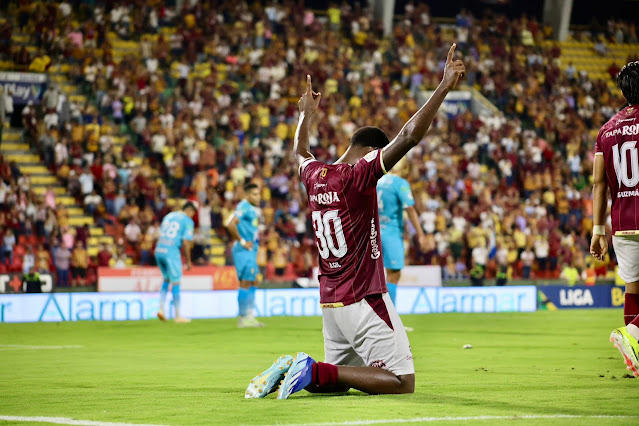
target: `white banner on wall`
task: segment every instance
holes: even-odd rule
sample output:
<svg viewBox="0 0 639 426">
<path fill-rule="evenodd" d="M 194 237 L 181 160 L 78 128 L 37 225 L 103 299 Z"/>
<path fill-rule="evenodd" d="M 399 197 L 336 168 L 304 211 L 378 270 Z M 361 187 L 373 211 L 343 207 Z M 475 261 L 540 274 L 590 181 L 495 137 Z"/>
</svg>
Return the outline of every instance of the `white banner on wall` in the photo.
<svg viewBox="0 0 639 426">
<path fill-rule="evenodd" d="M 442 273 L 440 265 L 409 265 L 402 268 L 400 279 L 398 285 L 410 287 L 442 287 Z"/>
<path fill-rule="evenodd" d="M 38 294 L 0 295 L 0 322 L 50 322 L 96 320 L 105 321 L 155 319 L 159 306 L 159 293 L 124 293 L 62 293 Z M 414 288 L 398 288 L 398 313 L 403 314 L 420 314 L 454 312 L 476 313 L 489 312 L 527 312 L 536 311 L 536 286 L 508 286 L 504 287 Z M 269 289 L 256 291 L 255 316 L 265 317 L 274 316 L 308 316 L 321 315 L 318 289 Z M 237 291 L 182 291 L 182 312 L 187 318 L 225 318 L 238 316 Z"/>
</svg>

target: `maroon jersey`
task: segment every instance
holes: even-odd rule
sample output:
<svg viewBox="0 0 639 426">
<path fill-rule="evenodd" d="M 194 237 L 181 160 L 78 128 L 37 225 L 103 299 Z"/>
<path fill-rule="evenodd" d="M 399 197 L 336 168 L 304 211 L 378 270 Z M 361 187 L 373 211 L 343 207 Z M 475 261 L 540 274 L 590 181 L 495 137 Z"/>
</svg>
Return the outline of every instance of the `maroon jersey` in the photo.
<svg viewBox="0 0 639 426">
<path fill-rule="evenodd" d="M 596 141 L 595 155 L 603 155 L 605 164 L 607 182 L 612 201 L 612 209 L 611 216 L 613 233 L 627 231 L 639 230 L 639 159 L 637 143 L 639 139 L 639 104 L 625 108 L 614 116 L 601 128 Z"/>
<path fill-rule="evenodd" d="M 369 295 L 387 292 L 382 254 L 376 187 L 378 179 L 385 174 L 381 150 L 377 150 L 368 154 L 354 165 L 344 164 L 329 165 L 312 159 L 306 160 L 301 166 L 301 179 L 307 191 L 319 253 L 320 303 L 348 305 L 359 301 Z"/>
</svg>

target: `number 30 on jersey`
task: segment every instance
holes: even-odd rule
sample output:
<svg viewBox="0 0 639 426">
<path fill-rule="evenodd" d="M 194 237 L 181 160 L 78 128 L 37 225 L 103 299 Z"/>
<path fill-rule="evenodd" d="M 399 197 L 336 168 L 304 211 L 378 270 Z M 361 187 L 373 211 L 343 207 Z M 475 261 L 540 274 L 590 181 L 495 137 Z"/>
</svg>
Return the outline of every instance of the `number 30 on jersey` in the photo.
<svg viewBox="0 0 639 426">
<path fill-rule="evenodd" d="M 338 210 L 329 210 L 322 217 L 322 212 L 318 211 L 312 211 L 312 217 L 313 225 L 317 239 L 317 244 L 320 256 L 324 259 L 328 258 L 330 253 L 337 258 L 341 258 L 345 256 L 347 252 L 347 246 L 342 226 L 341 218 L 338 215 Z M 334 233 L 331 232 L 331 221 L 334 229 Z M 337 241 L 337 247 L 335 243 L 334 237 Z"/>
</svg>

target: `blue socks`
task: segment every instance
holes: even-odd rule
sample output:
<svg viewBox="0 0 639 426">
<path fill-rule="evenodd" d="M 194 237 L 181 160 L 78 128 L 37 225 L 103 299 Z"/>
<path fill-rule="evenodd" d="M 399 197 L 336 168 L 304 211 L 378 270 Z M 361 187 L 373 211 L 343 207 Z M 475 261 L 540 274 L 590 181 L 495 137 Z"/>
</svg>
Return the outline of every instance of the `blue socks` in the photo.
<svg viewBox="0 0 639 426">
<path fill-rule="evenodd" d="M 160 297 L 160 306 L 159 311 L 163 313 L 164 309 L 167 293 L 168 293 L 169 283 L 168 281 L 164 281 L 162 285 Z"/>
<path fill-rule="evenodd" d="M 392 301 L 394 306 L 396 306 L 396 300 L 397 288 L 397 284 L 389 283 L 387 283 L 387 284 L 389 295 Z"/>
<path fill-rule="evenodd" d="M 252 290 L 240 287 L 238 291 L 238 296 L 239 316 L 242 317 L 247 316 L 250 305 L 251 291 Z"/>
<path fill-rule="evenodd" d="M 175 315 L 178 319 L 180 317 L 179 313 L 180 301 L 180 285 L 175 283 L 172 287 L 173 303 L 175 311 Z"/>
<path fill-rule="evenodd" d="M 255 299 L 256 291 L 257 287 L 253 286 L 249 288 L 249 300 L 247 309 L 248 314 L 251 315 L 255 305 Z"/>
</svg>

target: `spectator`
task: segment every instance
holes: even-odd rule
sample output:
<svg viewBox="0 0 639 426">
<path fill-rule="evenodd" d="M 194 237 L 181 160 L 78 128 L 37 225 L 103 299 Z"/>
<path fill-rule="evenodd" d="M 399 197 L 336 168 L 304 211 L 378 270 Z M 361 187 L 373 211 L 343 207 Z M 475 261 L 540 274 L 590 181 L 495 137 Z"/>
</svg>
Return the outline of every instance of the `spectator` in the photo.
<svg viewBox="0 0 639 426">
<path fill-rule="evenodd" d="M 3 239 L 3 244 L 5 252 L 5 256 L 11 264 L 13 256 L 13 250 L 16 243 L 16 239 L 14 234 L 9 227 L 5 231 Z"/>
<path fill-rule="evenodd" d="M 37 271 L 40 273 L 50 273 L 51 256 L 49 250 L 43 245 L 39 243 L 37 251 Z"/>
<path fill-rule="evenodd" d="M 484 244 L 479 245 L 472 250 L 472 264 L 473 268 L 471 271 L 471 282 L 473 286 L 484 286 L 484 281 L 486 268 L 486 264 L 488 259 L 488 251 Z"/>
<path fill-rule="evenodd" d="M 100 267 L 106 267 L 110 266 L 110 262 L 112 257 L 111 253 L 106 247 L 104 244 L 100 244 L 98 255 L 97 253 L 98 265 Z"/>
<path fill-rule="evenodd" d="M 84 286 L 86 283 L 87 271 L 89 264 L 89 257 L 86 249 L 81 241 L 77 241 L 74 249 L 72 255 L 72 259 L 71 263 L 72 269 L 72 284 L 74 287 L 78 285 Z"/>
<path fill-rule="evenodd" d="M 561 273 L 559 277 L 566 281 L 567 286 L 574 286 L 579 278 L 579 272 L 576 267 L 572 264 L 564 264 Z"/>
<path fill-rule="evenodd" d="M 63 244 L 61 244 L 55 249 L 54 256 L 56 270 L 57 276 L 57 281 L 56 285 L 59 287 L 69 287 L 70 281 L 69 271 L 70 265 L 70 260 L 72 255 L 70 250 Z"/>
<path fill-rule="evenodd" d="M 526 279 L 531 279 L 531 273 L 533 265 L 535 259 L 535 255 L 532 250 L 530 246 L 526 246 L 525 250 L 520 254 L 520 258 L 522 262 L 523 268 L 522 278 Z"/>
<path fill-rule="evenodd" d="M 26 274 L 31 271 L 36 269 L 35 268 L 36 262 L 32 246 L 28 245 L 22 261 L 23 263 L 23 273 Z"/>
<path fill-rule="evenodd" d="M 42 282 L 39 274 L 33 266 L 26 271 L 25 272 L 23 278 L 23 285 L 25 289 L 25 293 L 42 293 Z"/>
<path fill-rule="evenodd" d="M 133 246 L 137 246 L 142 232 L 140 226 L 139 226 L 137 217 L 133 217 L 125 228 L 124 230 L 124 234 L 127 240 L 127 242 Z"/>
</svg>

